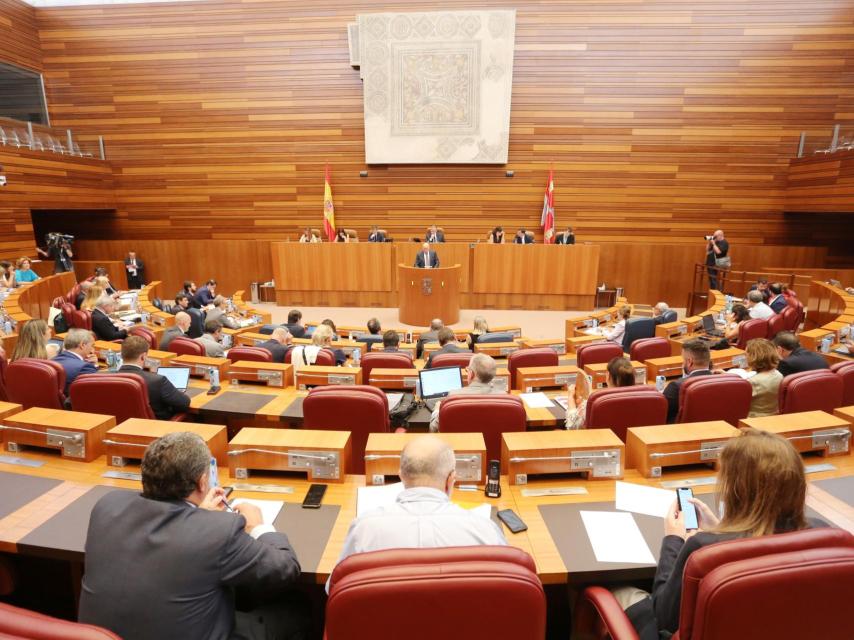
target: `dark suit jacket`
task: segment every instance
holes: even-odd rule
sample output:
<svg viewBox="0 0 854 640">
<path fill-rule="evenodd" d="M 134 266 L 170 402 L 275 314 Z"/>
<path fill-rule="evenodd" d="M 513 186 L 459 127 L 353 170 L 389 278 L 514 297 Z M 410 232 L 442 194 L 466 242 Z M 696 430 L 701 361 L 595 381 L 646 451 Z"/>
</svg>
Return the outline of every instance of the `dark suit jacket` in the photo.
<svg viewBox="0 0 854 640">
<path fill-rule="evenodd" d="M 306 330 L 304 326 L 297 323 L 293 324 L 287 324 L 283 325 L 290 333 L 294 338 L 305 338 Z"/>
<path fill-rule="evenodd" d="M 556 240 L 555 244 L 567 244 L 565 245 L 575 244 L 575 238 L 574 234 L 570 234 L 568 238 L 566 237 L 564 233 L 561 233 L 556 236 Z"/>
<path fill-rule="evenodd" d="M 201 288 L 196 292 L 195 299 L 196 303 L 201 307 L 203 307 L 213 302 L 214 296 L 210 292 L 206 286 Z"/>
<path fill-rule="evenodd" d="M 667 423 L 674 423 L 678 415 L 679 409 L 679 396 L 682 385 L 687 378 L 680 378 L 669 383 L 664 390 L 664 395 L 668 402 L 668 406 Z M 707 370 L 697 370 L 692 372 L 688 377 L 692 377 L 702 375 L 711 375 L 711 371 Z"/>
<path fill-rule="evenodd" d="M 419 268 L 424 268 L 428 266 L 432 268 L 435 268 L 440 266 L 439 258 L 436 252 L 432 250 L 429 251 L 429 258 L 428 256 L 429 265 L 425 264 L 424 255 L 423 250 L 420 250 L 416 256 L 414 267 Z"/>
<path fill-rule="evenodd" d="M 92 312 L 91 316 L 92 320 L 92 329 L 99 340 L 110 341 L 126 338 L 128 334 L 125 329 L 120 330 L 115 326 L 107 315 L 101 310 L 96 308 Z"/>
<path fill-rule="evenodd" d="M 513 243 L 518 244 L 534 244 L 534 239 L 526 235 L 522 237 L 514 236 Z"/>
<path fill-rule="evenodd" d="M 258 345 L 257 346 L 266 350 L 272 354 L 274 362 L 283 363 L 286 355 L 290 347 L 284 346 L 272 339 L 269 340 Z"/>
<path fill-rule="evenodd" d="M 438 342 L 438 331 L 431 331 L 433 330 L 422 333 L 419 338 L 416 347 L 416 357 L 420 358 L 423 353 L 423 347 L 424 343 L 431 342 Z"/>
<path fill-rule="evenodd" d="M 233 589 L 247 587 L 258 593 L 276 593 L 296 581 L 300 573 L 299 563 L 286 535 L 276 532 L 265 533 L 256 540 L 244 530 L 246 520 L 240 514 L 196 508 L 183 500 L 163 501 L 148 499 L 134 491 L 116 490 L 105 494 L 95 505 L 90 515 L 85 554 L 85 570 L 79 608 L 79 621 L 105 627 L 126 639 L 147 640 L 178 638 L 185 640 L 226 640 L 232 633 L 234 625 Z"/>
<path fill-rule="evenodd" d="M 443 231 L 437 231 L 435 235 L 427 232 L 425 241 L 432 243 L 445 243 L 445 237 Z"/>
<path fill-rule="evenodd" d="M 145 381 L 148 390 L 149 404 L 158 420 L 169 420 L 177 413 L 185 412 L 189 408 L 190 398 L 184 393 L 178 390 L 163 376 L 129 365 L 124 365 L 118 369 L 118 373 L 128 373 L 138 375 Z"/>
<path fill-rule="evenodd" d="M 780 314 L 788 305 L 788 304 L 784 296 L 780 295 L 767 304 L 769 305 L 775 313 Z"/>
<path fill-rule="evenodd" d="M 816 352 L 810 351 L 802 347 L 798 347 L 786 358 L 780 361 L 778 365 L 778 370 L 785 376 L 810 370 L 825 369 L 830 368 L 824 357 Z"/>
<path fill-rule="evenodd" d="M 454 342 L 449 342 L 440 349 L 432 353 L 428 359 L 425 368 L 431 368 L 434 356 L 439 354 L 450 353 L 468 353 L 472 352 L 468 349 L 458 347 Z"/>
<path fill-rule="evenodd" d="M 200 309 L 201 307 L 195 297 L 198 293 L 198 289 L 196 294 L 192 294 L 182 289 L 175 295 L 184 294 L 188 296 L 188 300 L 189 308 L 195 308 Z M 173 310 L 173 314 L 177 312 Z M 182 308 L 178 310 L 183 310 Z"/>
<path fill-rule="evenodd" d="M 136 257 L 136 263 L 137 277 L 140 277 L 141 272 L 144 271 L 144 265 L 143 261 Z M 128 258 L 124 258 L 124 262 L 125 266 L 130 265 L 130 261 Z"/>
<path fill-rule="evenodd" d="M 368 242 L 375 242 L 380 243 L 386 241 L 385 235 L 379 231 L 374 234 L 370 234 L 368 238 Z"/>
<path fill-rule="evenodd" d="M 53 358 L 53 361 L 58 363 L 64 368 L 66 375 L 66 383 L 65 392 L 68 396 L 68 391 L 71 384 L 77 376 L 82 374 L 97 373 L 98 369 L 95 365 L 67 351 L 63 351 Z"/>
<path fill-rule="evenodd" d="M 160 341 L 159 350 L 164 351 L 168 351 L 169 346 L 176 337 L 185 336 L 184 332 L 177 326 L 172 326 L 165 330 Z"/>
</svg>

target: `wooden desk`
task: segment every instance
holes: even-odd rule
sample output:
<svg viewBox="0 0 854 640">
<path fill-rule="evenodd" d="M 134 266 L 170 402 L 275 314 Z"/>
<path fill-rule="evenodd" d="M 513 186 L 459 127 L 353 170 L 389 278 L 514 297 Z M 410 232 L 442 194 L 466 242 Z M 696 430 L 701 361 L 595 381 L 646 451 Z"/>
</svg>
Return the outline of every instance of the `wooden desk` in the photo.
<svg viewBox="0 0 854 640">
<path fill-rule="evenodd" d="M 556 339 L 525 339 L 521 340 L 522 347 L 530 349 L 533 348 L 551 348 L 559 355 L 564 355 L 566 352 L 565 338 L 558 338 Z"/>
<path fill-rule="evenodd" d="M 455 264 L 451 266 L 428 269 L 420 269 L 402 264 L 397 264 L 398 279 L 399 311 L 400 322 L 418 326 L 428 325 L 432 319 L 438 317 L 443 319 L 446 325 L 454 324 L 459 321 L 460 297 L 460 264 Z"/>
<path fill-rule="evenodd" d="M 594 388 L 605 388 L 607 379 L 607 363 L 598 363 L 596 364 L 585 365 L 584 369 L 585 373 L 591 376 Z M 630 361 L 635 373 L 635 384 L 646 384 L 648 380 L 648 367 L 643 363 L 634 360 Z"/>
<path fill-rule="evenodd" d="M 575 365 L 559 365 L 557 366 L 533 367 L 521 367 L 516 370 L 516 383 L 513 388 L 532 392 L 534 388 L 565 387 L 574 384 L 579 370 Z"/>
<path fill-rule="evenodd" d="M 22 446 L 55 449 L 59 450 L 63 458 L 85 462 L 90 462 L 103 454 L 103 441 L 106 431 L 115 426 L 115 418 L 110 416 L 35 407 L 4 417 L 5 426 L 0 430 L 6 450 L 16 453 L 20 452 Z"/>
<path fill-rule="evenodd" d="M 380 485 L 384 484 L 386 476 L 399 476 L 400 456 L 406 445 L 414 439 L 426 435 L 417 433 L 370 433 L 365 448 L 365 475 L 367 484 Z M 441 440 L 450 445 L 454 451 L 456 459 L 456 484 L 466 484 L 485 485 L 487 470 L 486 447 L 482 433 L 436 433 L 427 435 Z"/>
<path fill-rule="evenodd" d="M 215 425 L 131 418 L 108 430 L 104 439 L 104 452 L 107 463 L 112 466 L 125 466 L 128 460 L 141 460 L 147 446 L 156 439 L 170 433 L 181 432 L 192 432 L 202 437 L 220 466 L 227 466 L 228 462 L 226 453 L 227 443 L 226 427 L 222 425 Z"/>
<path fill-rule="evenodd" d="M 310 386 L 329 385 L 333 384 L 346 385 L 357 385 L 362 384 L 362 369 L 359 367 L 304 366 L 299 368 L 295 374 L 295 385 L 298 389 L 303 390 Z"/>
</svg>

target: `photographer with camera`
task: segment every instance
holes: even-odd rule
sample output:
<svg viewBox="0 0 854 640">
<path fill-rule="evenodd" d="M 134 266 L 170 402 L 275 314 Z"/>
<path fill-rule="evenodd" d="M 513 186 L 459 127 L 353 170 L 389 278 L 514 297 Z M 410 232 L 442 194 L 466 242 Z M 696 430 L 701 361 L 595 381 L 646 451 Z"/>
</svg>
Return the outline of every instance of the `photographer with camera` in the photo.
<svg viewBox="0 0 854 640">
<path fill-rule="evenodd" d="M 706 262 L 710 285 L 710 289 L 718 290 L 718 268 L 729 269 L 731 266 L 731 260 L 728 255 L 729 247 L 729 242 L 725 239 L 723 230 L 716 230 L 712 236 L 703 236 L 707 243 L 706 252 Z"/>
<path fill-rule="evenodd" d="M 70 245 L 74 240 L 74 236 L 54 232 L 50 232 L 45 237 L 47 248 L 47 252 L 37 248 L 38 253 L 44 257 L 52 259 L 55 261 L 54 274 L 69 272 L 73 272 L 73 263 L 71 259 L 74 255 Z"/>
</svg>

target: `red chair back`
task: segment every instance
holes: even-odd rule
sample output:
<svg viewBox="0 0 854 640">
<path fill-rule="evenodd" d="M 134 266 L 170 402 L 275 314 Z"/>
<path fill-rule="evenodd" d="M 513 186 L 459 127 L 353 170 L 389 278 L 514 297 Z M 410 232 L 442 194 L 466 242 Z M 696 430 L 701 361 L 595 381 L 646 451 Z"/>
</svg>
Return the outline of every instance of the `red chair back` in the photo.
<svg viewBox="0 0 854 640">
<path fill-rule="evenodd" d="M 841 378 L 843 385 L 843 396 L 841 406 L 849 406 L 854 405 L 854 361 L 836 363 L 831 366 L 831 370 Z"/>
<path fill-rule="evenodd" d="M 549 347 L 544 348 L 522 349 L 510 353 L 507 358 L 508 367 L 512 388 L 517 389 L 521 388 L 517 379 L 517 368 L 527 367 L 557 366 L 559 363 L 559 357 L 555 350 Z"/>
<path fill-rule="evenodd" d="M 244 346 L 232 347 L 225 355 L 231 362 L 245 361 L 258 362 L 272 362 L 273 358 L 272 353 L 264 348 Z"/>
<path fill-rule="evenodd" d="M 5 383 L 6 377 L 6 373 L 8 365 L 6 358 L 0 355 L 0 401 L 4 402 L 8 402 L 8 397 Z"/>
<path fill-rule="evenodd" d="M 150 349 L 155 350 L 159 349 L 157 339 L 153 331 L 146 327 L 137 325 L 128 330 L 128 334 L 141 337 L 148 342 Z"/>
<path fill-rule="evenodd" d="M 488 459 L 500 459 L 501 451 L 501 434 L 507 432 L 526 431 L 526 414 L 522 400 L 517 396 L 501 394 L 473 394 L 450 396 L 441 401 L 439 412 L 439 432 L 469 433 L 478 431 L 483 434 L 487 450 Z"/>
<path fill-rule="evenodd" d="M 717 640 L 723 638 L 820 638 L 824 640 L 843 640 L 851 637 L 850 596 L 854 589 L 854 537 L 846 531 L 827 527 L 774 535 L 727 541 L 702 547 L 689 556 L 684 572 L 678 636 L 679 640 Z"/>
<path fill-rule="evenodd" d="M 585 422 L 586 428 L 611 428 L 620 439 L 625 442 L 627 429 L 632 427 L 662 425 L 666 423 L 668 404 L 666 398 L 654 387 L 643 385 L 602 389 L 593 392 L 588 399 L 586 407 Z"/>
<path fill-rule="evenodd" d="M 583 345 L 578 348 L 576 354 L 577 365 L 580 370 L 586 365 L 592 364 L 607 363 L 615 357 L 621 357 L 623 354 L 622 346 L 608 342 L 596 343 Z"/>
<path fill-rule="evenodd" d="M 780 387 L 780 413 L 784 414 L 811 411 L 824 411 L 832 414 L 834 409 L 842 406 L 843 392 L 843 378 L 829 369 L 821 369 L 792 374 L 784 377 Z"/>
<path fill-rule="evenodd" d="M 21 404 L 25 410 L 34 407 L 54 409 L 64 409 L 65 397 L 64 393 L 66 376 L 65 371 L 60 364 L 52 361 L 32 358 L 22 358 L 9 364 L 6 373 L 6 392 L 9 402 Z"/>
<path fill-rule="evenodd" d="M 764 319 L 752 319 L 744 322 L 739 325 L 738 335 L 737 348 L 744 350 L 748 341 L 757 338 L 765 338 L 768 333 L 768 321 Z"/>
<path fill-rule="evenodd" d="M 779 332 L 787 330 L 787 320 L 784 314 L 780 313 L 773 316 L 768 319 L 767 338 L 768 340 L 772 340 Z M 790 307 L 786 307 L 785 311 Z"/>
<path fill-rule="evenodd" d="M 352 439 L 352 455 L 347 473 L 363 474 L 365 469 L 364 460 L 366 442 L 369 434 L 389 432 L 390 426 L 387 395 L 381 390 L 367 385 L 333 385 L 313 387 L 303 401 L 304 428 L 312 429 L 350 431 Z"/>
<path fill-rule="evenodd" d="M 633 342 L 630 351 L 630 359 L 634 361 L 643 362 L 647 360 L 655 358 L 670 357 L 672 354 L 670 343 L 668 339 L 661 337 L 640 339 Z"/>
<path fill-rule="evenodd" d="M 72 383 L 69 390 L 72 409 L 76 411 L 116 416 L 116 424 L 120 424 L 129 418 L 157 419 L 150 406 L 147 387 L 144 380 L 140 376 L 128 373 L 98 374 L 79 375 Z"/>
<path fill-rule="evenodd" d="M 206 352 L 204 347 L 201 343 L 189 338 L 180 336 L 175 338 L 169 343 L 168 350 L 179 355 L 205 356 Z"/>
<path fill-rule="evenodd" d="M 387 550 L 351 555 L 336 566 L 330 579 L 330 593 L 326 610 L 326 640 L 361 640 L 369 636 L 372 640 L 432 640 L 443 637 L 482 639 L 497 638 L 541 639 L 545 637 L 546 604 L 544 592 L 533 561 L 527 553 L 511 546 L 471 546 L 458 547 Z M 384 611 L 382 622 L 373 625 L 369 633 L 365 632 L 365 611 Z M 489 615 L 472 615 L 472 611 L 493 612 Z"/>
<path fill-rule="evenodd" d="M 687 378 L 680 387 L 678 423 L 687 423 L 723 420 L 734 426 L 738 426 L 740 420 L 748 417 L 752 396 L 752 387 L 749 382 L 733 374 L 721 374 Z"/>
<path fill-rule="evenodd" d="M 441 354 L 433 355 L 432 364 L 433 368 L 456 366 L 466 369 L 469 365 L 470 361 L 474 354 L 472 353 L 445 353 Z"/>
<path fill-rule="evenodd" d="M 101 627 L 62 620 L 0 602 L 0 638 L 7 640 L 121 640 L 120 637 Z"/>
<path fill-rule="evenodd" d="M 362 379 L 365 384 L 370 384 L 370 376 L 372 369 L 377 368 L 412 369 L 414 366 L 411 356 L 407 353 L 403 352 L 395 352 L 373 351 L 364 354 L 361 358 Z"/>
<path fill-rule="evenodd" d="M 69 323 L 70 327 L 84 329 L 92 331 L 92 323 L 91 312 L 87 311 L 77 310 L 76 308 L 70 312 L 70 319 Z"/>
<path fill-rule="evenodd" d="M 785 330 L 789 331 L 796 332 L 799 325 L 799 311 L 797 307 L 793 306 L 787 306 L 780 315 L 784 318 L 784 324 Z"/>
</svg>

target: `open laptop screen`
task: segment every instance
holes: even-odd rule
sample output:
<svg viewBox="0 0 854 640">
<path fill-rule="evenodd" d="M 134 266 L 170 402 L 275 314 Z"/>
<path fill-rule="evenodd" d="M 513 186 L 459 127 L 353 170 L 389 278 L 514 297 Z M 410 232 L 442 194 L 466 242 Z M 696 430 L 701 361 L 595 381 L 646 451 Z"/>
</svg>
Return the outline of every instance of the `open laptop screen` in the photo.
<svg viewBox="0 0 854 640">
<path fill-rule="evenodd" d="M 190 373 L 190 367 L 158 367 L 157 373 L 167 378 L 175 388 L 181 391 L 185 391 L 187 389 Z"/>
<path fill-rule="evenodd" d="M 425 399 L 438 398 L 447 396 L 449 391 L 462 388 L 462 375 L 460 367 L 439 367 L 441 368 L 422 369 L 419 373 L 420 381 L 421 397 Z"/>
<path fill-rule="evenodd" d="M 713 314 L 709 314 L 702 316 L 702 320 L 703 328 L 705 332 L 710 332 L 715 331 L 716 328 L 714 316 Z"/>
</svg>

